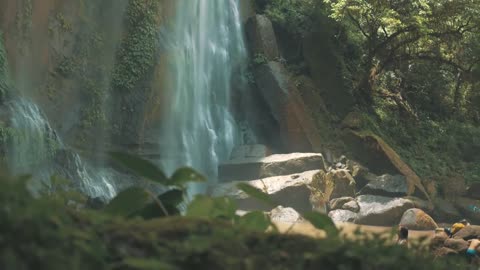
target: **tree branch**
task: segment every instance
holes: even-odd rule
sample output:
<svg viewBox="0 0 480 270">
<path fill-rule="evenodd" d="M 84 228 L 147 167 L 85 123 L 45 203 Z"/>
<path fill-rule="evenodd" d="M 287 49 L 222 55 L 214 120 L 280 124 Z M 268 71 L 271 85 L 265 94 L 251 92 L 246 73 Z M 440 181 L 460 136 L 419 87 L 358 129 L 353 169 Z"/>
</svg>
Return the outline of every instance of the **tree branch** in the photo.
<svg viewBox="0 0 480 270">
<path fill-rule="evenodd" d="M 370 38 L 370 34 L 369 36 L 362 27 L 359 21 L 356 19 L 354 17 L 348 10 L 347 13 L 348 16 L 362 33 L 368 40 Z"/>
</svg>

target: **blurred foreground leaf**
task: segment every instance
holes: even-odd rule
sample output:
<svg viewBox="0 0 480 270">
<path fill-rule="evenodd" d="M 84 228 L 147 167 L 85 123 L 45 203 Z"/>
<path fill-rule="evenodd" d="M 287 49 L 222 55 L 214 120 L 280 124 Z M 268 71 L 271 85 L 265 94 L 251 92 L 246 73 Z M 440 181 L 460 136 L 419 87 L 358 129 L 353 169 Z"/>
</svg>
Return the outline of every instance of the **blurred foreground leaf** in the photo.
<svg viewBox="0 0 480 270">
<path fill-rule="evenodd" d="M 204 217 L 219 218 L 223 218 L 231 220 L 234 219 L 237 208 L 235 202 L 231 199 L 226 197 L 222 197 L 214 198 L 203 195 L 198 195 L 188 206 L 186 215 L 193 217 Z"/>
<path fill-rule="evenodd" d="M 186 184 L 192 182 L 206 182 L 207 180 L 203 175 L 197 172 L 193 169 L 188 167 L 184 167 L 177 170 L 168 181 L 168 184 L 172 186 L 177 186 L 182 187 Z"/>
<path fill-rule="evenodd" d="M 118 162 L 130 170 L 134 173 L 138 175 L 146 178 L 152 181 L 157 182 L 163 184 L 168 184 L 168 179 L 162 171 L 154 164 L 149 161 L 133 155 L 127 153 L 119 152 L 109 152 L 112 159 Z"/>
<path fill-rule="evenodd" d="M 255 212 L 250 212 L 242 216 L 238 219 L 238 225 L 245 229 L 250 230 L 261 232 L 265 232 L 270 226 L 271 225 L 271 221 L 269 217 L 264 213 L 259 211 L 253 211 Z"/>
<path fill-rule="evenodd" d="M 312 225 L 318 229 L 323 230 L 327 233 L 329 237 L 334 237 L 338 236 L 339 232 L 336 226 L 332 220 L 327 215 L 316 212 L 307 212 L 302 215 L 305 219 L 309 221 Z"/>
<path fill-rule="evenodd" d="M 128 216 L 135 213 L 143 208 L 149 203 L 151 199 L 149 193 L 143 189 L 134 187 L 125 190 L 119 193 L 105 208 L 106 212 L 113 215 L 117 215 Z"/>
<path fill-rule="evenodd" d="M 239 183 L 236 187 L 245 193 L 249 196 L 253 198 L 263 202 L 267 204 L 267 205 L 274 206 L 276 205 L 269 195 L 265 193 L 259 189 L 253 186 L 246 183 Z"/>
</svg>

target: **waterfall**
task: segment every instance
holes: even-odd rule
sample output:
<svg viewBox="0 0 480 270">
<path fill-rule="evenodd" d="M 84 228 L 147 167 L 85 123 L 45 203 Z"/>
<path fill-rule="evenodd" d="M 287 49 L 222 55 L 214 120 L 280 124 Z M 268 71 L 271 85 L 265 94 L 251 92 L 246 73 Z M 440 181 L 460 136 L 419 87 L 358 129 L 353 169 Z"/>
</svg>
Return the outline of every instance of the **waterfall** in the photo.
<svg viewBox="0 0 480 270">
<path fill-rule="evenodd" d="M 7 150 L 8 154 L 8 162 L 10 170 L 16 174 L 25 174 L 34 172 L 45 171 L 53 157 L 56 148 L 62 146 L 53 130 L 41 113 L 38 107 L 33 103 L 25 99 L 19 99 L 11 102 L 9 109 L 11 113 L 11 127 L 14 131 L 14 135 L 10 137 L 9 149 Z"/>
<path fill-rule="evenodd" d="M 232 76 L 236 76 L 241 70 L 247 56 L 243 38 L 242 25 L 239 10 L 239 0 L 177 0 L 176 15 L 172 28 L 163 33 L 161 41 L 170 57 L 170 73 L 174 75 L 171 89 L 166 89 L 169 102 L 166 106 L 165 119 L 162 128 L 161 140 L 162 166 L 169 175 L 180 166 L 190 166 L 212 179 L 216 179 L 218 163 L 228 158 L 234 145 L 239 138 L 239 130 L 230 111 L 230 104 L 232 88 L 231 84 Z"/>
<path fill-rule="evenodd" d="M 75 185 L 84 193 L 90 197 L 99 197 L 106 200 L 113 198 L 117 192 L 112 181 L 111 173 L 107 170 L 102 168 L 94 168 L 82 160 L 79 155 L 71 150 L 66 149 L 63 143 L 35 103 L 23 98 L 19 98 L 11 101 L 8 107 L 11 115 L 10 124 L 13 134 L 9 138 L 7 153 L 7 160 L 8 166 L 12 173 L 17 175 L 24 174 L 31 174 L 33 178 L 29 187 L 35 194 L 39 189 L 43 188 L 42 182 L 48 185 L 50 177 L 53 175 L 61 176 L 74 181 Z"/>
</svg>

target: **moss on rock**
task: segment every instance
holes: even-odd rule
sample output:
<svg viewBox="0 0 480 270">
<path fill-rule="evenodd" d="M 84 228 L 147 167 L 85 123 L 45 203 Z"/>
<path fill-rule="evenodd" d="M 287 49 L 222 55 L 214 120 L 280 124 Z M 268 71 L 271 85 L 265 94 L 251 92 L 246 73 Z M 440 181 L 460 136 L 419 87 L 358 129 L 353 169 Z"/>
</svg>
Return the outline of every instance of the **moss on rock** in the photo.
<svg viewBox="0 0 480 270">
<path fill-rule="evenodd" d="M 117 61 L 113 76 L 113 88 L 120 91 L 132 91 L 137 85 L 140 82 L 147 77 L 148 73 L 153 67 L 155 63 L 155 56 L 158 46 L 157 35 L 159 20 L 159 9 L 160 5 L 158 0 L 130 0 L 127 7 L 125 23 L 125 35 L 121 43 L 119 52 L 117 56 Z"/>
</svg>

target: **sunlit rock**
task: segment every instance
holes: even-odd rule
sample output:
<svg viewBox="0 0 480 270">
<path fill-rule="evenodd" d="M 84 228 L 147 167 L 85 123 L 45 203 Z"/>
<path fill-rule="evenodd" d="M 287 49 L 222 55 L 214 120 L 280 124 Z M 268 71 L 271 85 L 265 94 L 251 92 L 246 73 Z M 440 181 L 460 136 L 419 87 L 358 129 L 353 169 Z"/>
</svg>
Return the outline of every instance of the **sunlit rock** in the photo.
<svg viewBox="0 0 480 270">
<path fill-rule="evenodd" d="M 366 186 L 361 189 L 359 193 L 363 195 L 369 194 L 370 195 L 374 195 L 392 197 L 399 197 L 406 196 L 408 192 L 408 186 L 405 177 L 401 175 L 394 175 L 394 176 L 386 174 L 381 176 L 376 177 L 374 180 L 369 182 Z"/>
<path fill-rule="evenodd" d="M 311 170 L 325 169 L 324 159 L 322 155 L 318 153 L 293 153 L 289 154 L 277 154 L 262 158 L 252 157 L 248 157 L 231 160 L 219 166 L 219 177 L 221 181 L 248 180 L 259 179 L 259 178 L 300 173 Z"/>
<path fill-rule="evenodd" d="M 300 214 L 294 209 L 290 207 L 288 207 L 278 206 L 269 212 L 270 217 L 273 222 L 292 223 L 296 223 L 302 221 L 302 218 Z"/>
<path fill-rule="evenodd" d="M 393 198 L 380 196 L 370 195 L 361 195 L 357 197 L 357 201 L 360 207 L 360 210 L 355 223 L 367 225 L 387 226 L 391 226 L 395 224 L 398 224 L 404 212 L 409 209 L 414 207 L 414 203 L 408 199 L 400 198 Z"/>
<path fill-rule="evenodd" d="M 285 207 L 291 207 L 300 212 L 312 211 L 313 207 L 310 200 L 312 193 L 310 186 L 314 179 L 320 171 L 318 169 L 297 174 L 270 177 L 258 180 L 246 181 L 243 182 L 251 185 L 270 195 L 271 199 L 278 205 Z M 236 187 L 238 183 L 242 183 L 241 181 L 236 181 L 227 183 L 214 185 L 210 186 L 209 193 L 213 196 L 228 196 L 234 198 L 239 208 L 243 210 L 256 210 L 269 211 L 274 207 L 266 204 L 254 198 L 249 197 L 243 192 Z"/>
<path fill-rule="evenodd" d="M 347 222 L 354 223 L 357 217 L 357 214 L 353 212 L 348 210 L 338 209 L 339 210 L 334 210 L 329 212 L 328 215 L 334 222 Z"/>
<path fill-rule="evenodd" d="M 412 230 L 433 230 L 437 228 L 438 226 L 434 220 L 426 213 L 422 210 L 417 208 L 411 208 L 413 209 L 408 209 L 403 215 L 400 221 L 399 225 L 400 225 Z"/>
</svg>

